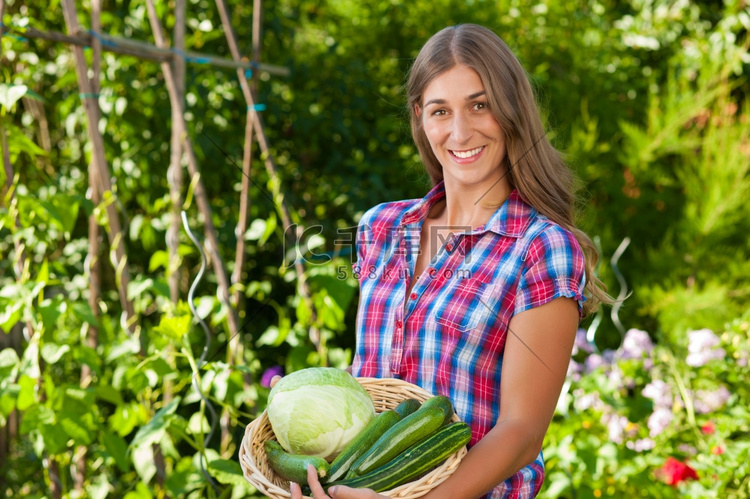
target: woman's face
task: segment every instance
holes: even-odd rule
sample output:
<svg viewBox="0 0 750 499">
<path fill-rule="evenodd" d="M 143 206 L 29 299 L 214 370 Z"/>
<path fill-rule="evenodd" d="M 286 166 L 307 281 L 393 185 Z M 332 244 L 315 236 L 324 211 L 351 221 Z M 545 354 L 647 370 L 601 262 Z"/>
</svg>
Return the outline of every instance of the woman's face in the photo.
<svg viewBox="0 0 750 499">
<path fill-rule="evenodd" d="M 503 176 L 500 166 L 506 154 L 504 133 L 489 108 L 485 90 L 478 74 L 472 69 L 464 65 L 457 65 L 435 78 L 426 88 L 423 94 L 422 108 L 418 110 L 424 131 L 434 153 L 443 168 L 443 174 L 446 184 L 472 186 L 484 184 L 490 186 Z"/>
</svg>

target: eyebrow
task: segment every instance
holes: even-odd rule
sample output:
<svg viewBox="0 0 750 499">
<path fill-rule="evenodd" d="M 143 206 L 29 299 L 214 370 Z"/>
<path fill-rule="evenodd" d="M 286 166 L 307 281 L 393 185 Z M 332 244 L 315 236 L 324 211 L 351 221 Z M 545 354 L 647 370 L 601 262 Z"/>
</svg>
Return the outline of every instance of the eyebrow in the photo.
<svg viewBox="0 0 750 499">
<path fill-rule="evenodd" d="M 445 104 L 447 100 L 443 99 L 431 99 L 431 100 L 424 103 L 424 107 L 426 107 L 431 104 Z M 477 92 L 466 97 L 466 100 L 472 100 L 486 94 L 486 90 L 482 90 L 482 91 Z"/>
</svg>

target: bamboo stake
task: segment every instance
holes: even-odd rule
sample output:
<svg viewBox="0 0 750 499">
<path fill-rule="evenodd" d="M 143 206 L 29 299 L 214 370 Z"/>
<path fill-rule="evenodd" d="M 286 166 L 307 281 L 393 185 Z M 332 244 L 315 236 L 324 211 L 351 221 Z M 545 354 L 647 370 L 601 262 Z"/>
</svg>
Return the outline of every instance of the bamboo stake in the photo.
<svg viewBox="0 0 750 499">
<path fill-rule="evenodd" d="M 228 323 L 231 337 L 235 336 L 239 329 L 238 319 L 236 311 L 231 305 L 229 291 L 230 285 L 225 266 L 219 252 L 218 238 L 213 224 L 211 208 L 201 179 L 197 161 L 187 129 L 187 125 L 184 118 L 184 107 L 178 98 L 178 94 L 175 80 L 171 65 L 166 62 L 161 62 L 162 69 L 171 101 L 180 108 L 179 118 L 173 125 L 178 127 L 178 131 L 183 141 L 183 145 L 188 161 L 188 170 L 191 176 L 195 180 L 195 196 L 198 207 L 204 218 L 204 232 L 207 238 L 207 248 L 213 264 L 218 284 L 218 295 L 220 300 L 228 309 Z M 167 47 L 167 43 L 164 37 L 162 27 L 157 15 L 153 0 L 147 0 L 147 6 L 149 18 L 156 42 L 159 47 Z"/>
<path fill-rule="evenodd" d="M 179 130 L 175 123 L 181 119 L 181 109 L 185 102 L 184 96 L 185 90 L 185 62 L 183 58 L 177 57 L 171 61 L 177 92 L 177 101 L 171 101 L 171 118 L 170 165 L 167 172 L 171 205 L 170 224 L 167 230 L 166 241 L 169 256 L 167 274 L 171 301 L 175 306 L 180 300 L 180 275 L 179 236 L 181 228 L 181 214 L 183 201 L 182 192 L 184 180 L 182 164 L 183 155 L 182 140 Z M 176 0 L 174 12 L 173 46 L 178 51 L 184 52 L 185 46 L 186 18 L 186 0 Z M 156 476 L 159 484 L 163 487 L 166 479 L 166 464 L 160 444 L 154 444 L 154 459 L 157 472 Z M 172 379 L 165 379 L 163 385 L 163 401 L 166 406 L 173 398 L 174 385 Z M 168 344 L 165 350 L 167 361 L 174 366 L 174 348 Z"/>
<path fill-rule="evenodd" d="M 281 182 L 277 167 L 270 152 L 267 138 L 265 134 L 262 119 L 255 109 L 255 100 L 243 70 L 237 70 L 241 88 L 247 104 L 247 119 L 252 123 L 261 151 L 261 155 L 265 160 L 266 171 L 273 180 L 272 184 L 273 196 L 285 227 L 288 228 L 292 227 L 291 216 L 280 190 Z M 320 340 L 320 333 L 314 325 L 317 319 L 317 314 L 311 296 L 304 268 L 301 262 L 297 259 L 294 264 L 298 279 L 298 286 L 299 294 L 305 302 L 311 314 L 311 324 L 309 328 L 309 335 L 324 364 L 326 360 Z M 242 60 L 237 41 L 236 35 L 231 24 L 228 9 L 224 0 L 216 0 L 226 37 L 234 61 Z M 292 244 L 298 244 L 304 233 L 304 229 L 301 224 L 297 224 Z"/>
<path fill-rule="evenodd" d="M 171 104 L 171 113 L 172 123 L 170 149 L 170 165 L 167 173 L 170 192 L 171 208 L 170 225 L 168 229 L 166 240 L 169 254 L 168 277 L 171 301 L 176 304 L 180 298 L 179 281 L 179 264 L 180 258 L 178 254 L 179 242 L 179 235 L 181 228 L 181 211 L 183 200 L 182 194 L 183 180 L 182 160 L 183 156 L 182 141 L 178 127 L 173 124 L 181 119 L 181 113 L 184 106 L 185 78 L 185 60 L 180 57 L 174 57 L 172 61 L 177 98 Z M 174 46 L 177 51 L 184 51 L 185 45 L 186 6 L 184 0 L 177 0 L 175 6 Z"/>
<path fill-rule="evenodd" d="M 17 31 L 26 38 L 35 38 L 58 42 L 85 47 L 91 47 L 94 39 L 98 38 L 101 42 L 103 50 L 116 53 L 138 57 L 142 59 L 160 62 L 170 62 L 175 56 L 174 51 L 167 48 L 156 46 L 140 41 L 112 36 L 100 32 L 88 33 L 79 28 L 74 32 L 65 34 L 54 31 L 43 31 L 33 28 L 27 28 Z M 277 76 L 287 77 L 290 73 L 289 68 L 267 64 L 254 65 L 247 61 L 235 61 L 190 50 L 182 52 L 186 62 L 214 66 L 229 69 L 255 70 Z"/>
<path fill-rule="evenodd" d="M 89 137 L 93 146 L 92 161 L 96 166 L 97 173 L 96 178 L 97 189 L 105 203 L 109 226 L 107 232 L 111 247 L 112 261 L 116 274 L 116 282 L 125 321 L 125 327 L 130 334 L 135 334 L 139 332 L 139 327 L 132 302 L 127 295 L 127 290 L 130 280 L 124 246 L 124 237 L 115 203 L 106 201 L 106 193 L 112 193 L 111 181 L 104 151 L 104 143 L 98 127 L 100 117 L 98 103 L 88 78 L 88 69 L 83 50 L 80 46 L 73 45 L 72 49 L 75 61 L 79 89 L 87 116 Z M 79 28 L 74 0 L 62 0 L 62 7 L 67 27 L 70 32 L 77 32 Z"/>
<path fill-rule="evenodd" d="M 92 213 L 88 218 L 88 252 L 86 260 L 86 269 L 89 279 L 89 293 L 88 302 L 93 315 L 98 319 L 101 313 L 99 308 L 101 285 L 100 238 L 100 229 L 96 216 Z M 74 489 L 83 495 L 86 477 L 86 461 L 88 450 L 86 446 L 80 446 L 76 449 L 73 465 L 73 475 Z M 94 94 L 98 94 L 100 89 L 101 43 L 95 39 L 93 46 L 91 87 Z M 89 193 L 94 206 L 100 205 L 101 197 L 97 187 L 98 182 L 97 169 L 92 158 L 88 166 L 89 180 Z M 100 32 L 101 22 L 101 0 L 92 0 L 91 28 Z M 95 351 L 98 345 L 98 330 L 96 326 L 87 324 L 86 339 L 86 345 Z M 85 389 L 92 380 L 92 371 L 88 364 L 82 364 L 80 386 Z"/>
</svg>

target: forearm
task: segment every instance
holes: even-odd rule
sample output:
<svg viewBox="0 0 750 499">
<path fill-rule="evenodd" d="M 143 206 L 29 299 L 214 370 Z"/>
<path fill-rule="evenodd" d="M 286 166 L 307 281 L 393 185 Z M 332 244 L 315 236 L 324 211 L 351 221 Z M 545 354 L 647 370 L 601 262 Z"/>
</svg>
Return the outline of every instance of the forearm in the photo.
<svg viewBox="0 0 750 499">
<path fill-rule="evenodd" d="M 528 423 L 518 420 L 499 421 L 495 427 L 468 452 L 457 469 L 448 479 L 425 496 L 426 499 L 452 498 L 450 499 L 475 498 L 481 496 L 517 472 L 522 468 L 534 461 L 540 450 L 544 434 L 540 435 L 529 427 Z"/>
</svg>

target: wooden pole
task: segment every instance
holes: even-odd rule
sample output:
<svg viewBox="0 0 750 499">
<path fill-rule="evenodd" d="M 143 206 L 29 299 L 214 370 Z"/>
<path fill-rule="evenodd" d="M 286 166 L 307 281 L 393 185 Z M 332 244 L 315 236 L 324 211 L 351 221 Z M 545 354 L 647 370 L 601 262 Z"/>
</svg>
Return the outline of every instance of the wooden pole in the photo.
<svg viewBox="0 0 750 499">
<path fill-rule="evenodd" d="M 107 233 L 110 242 L 112 263 L 115 269 L 115 279 L 124 316 L 124 327 L 131 334 L 137 333 L 140 328 L 137 323 L 133 305 L 127 294 L 127 290 L 130 280 L 124 246 L 125 235 L 122 230 L 119 217 L 114 200 L 108 200 L 107 196 L 112 194 L 112 189 L 109 168 L 106 161 L 103 139 L 98 129 L 98 125 L 100 116 L 97 97 L 88 79 L 88 66 L 82 48 L 73 44 L 72 49 L 75 61 L 79 91 L 87 116 L 89 137 L 93 145 L 92 160 L 96 167 L 96 178 L 97 190 L 100 194 L 105 205 L 109 225 Z M 69 31 L 74 34 L 79 28 L 74 0 L 62 0 L 62 6 L 66 24 Z"/>
<path fill-rule="evenodd" d="M 260 114 L 255 109 L 256 103 L 244 72 L 238 68 L 237 72 L 241 88 L 247 104 L 247 119 L 253 125 L 269 177 L 273 180 L 272 185 L 273 196 L 285 228 L 292 227 L 291 216 L 280 189 L 281 183 L 279 174 L 268 145 L 268 141 Z M 311 296 L 303 264 L 297 259 L 294 264 L 298 279 L 298 291 L 311 313 L 311 321 L 308 331 L 309 337 L 318 352 L 323 363 L 327 362 L 323 346 L 320 341 L 320 332 L 314 324 L 317 320 L 317 314 Z M 231 24 L 229 13 L 225 0 L 216 0 L 225 33 L 232 57 L 236 61 L 242 60 L 236 36 Z M 304 229 L 301 224 L 297 224 L 292 244 L 296 244 L 304 234 Z"/>
<path fill-rule="evenodd" d="M 100 259 L 100 229 L 96 216 L 92 213 L 88 218 L 88 253 L 85 261 L 89 284 L 89 293 L 88 302 L 93 315 L 98 319 L 101 315 L 99 306 L 101 298 L 101 275 L 102 267 Z M 75 457 L 72 464 L 74 489 L 80 494 L 84 494 L 86 475 L 86 462 L 88 451 L 87 446 L 79 446 L 75 452 Z M 101 44 L 97 38 L 92 44 L 92 76 L 89 83 L 95 96 L 100 92 Z M 99 183 L 97 168 L 92 158 L 88 166 L 89 188 L 88 194 L 94 206 L 98 206 L 101 201 L 101 194 L 98 190 Z M 98 344 L 98 329 L 95 325 L 85 324 L 86 346 L 96 351 Z M 92 12 L 91 16 L 92 30 L 101 31 L 101 0 L 92 0 Z M 92 371 L 88 364 L 82 364 L 81 370 L 80 386 L 85 389 L 92 382 Z"/>
<path fill-rule="evenodd" d="M 231 305 L 229 291 L 230 285 L 225 266 L 219 252 L 218 238 L 212 219 L 212 213 L 206 192 L 201 179 L 197 161 L 187 129 L 187 125 L 184 118 L 184 107 L 179 100 L 177 88 L 171 65 L 167 62 L 161 62 L 162 69 L 171 101 L 180 108 L 179 119 L 172 125 L 178 127 L 178 131 L 183 141 L 184 150 L 187 157 L 188 171 L 195 182 L 195 196 L 198 207 L 204 218 L 204 232 L 207 238 L 207 249 L 213 265 L 218 285 L 218 296 L 220 300 L 228 309 L 228 324 L 231 337 L 235 336 L 239 329 L 238 318 L 236 311 Z M 157 15 L 153 0 L 147 0 L 147 8 L 152 29 L 157 45 L 163 48 L 168 46 L 163 34 L 162 27 Z"/>
<path fill-rule="evenodd" d="M 183 200 L 182 192 L 183 180 L 182 157 L 183 159 L 182 140 L 179 129 L 175 123 L 181 120 L 181 113 L 184 108 L 185 76 L 185 60 L 180 57 L 174 57 L 171 62 L 174 75 L 176 91 L 176 99 L 171 102 L 171 117 L 172 121 L 170 151 L 170 165 L 167 173 L 170 192 L 171 208 L 170 223 L 167 233 L 166 241 L 169 254 L 169 261 L 167 274 L 171 300 L 176 304 L 180 297 L 180 281 L 179 266 L 180 258 L 178 253 L 179 243 L 179 235 L 181 228 L 181 212 Z M 184 52 L 185 45 L 186 17 L 186 5 L 184 0 L 176 0 L 175 11 L 174 39 L 173 44 L 176 50 Z"/>
<path fill-rule="evenodd" d="M 99 32 L 91 33 L 81 30 L 79 26 L 78 31 L 65 34 L 53 31 L 43 31 L 33 28 L 26 28 L 22 30 L 12 29 L 27 38 L 35 38 L 64 43 L 84 47 L 91 47 L 94 39 L 98 38 L 101 42 L 103 51 L 135 56 L 145 60 L 160 62 L 170 62 L 175 56 L 174 51 L 167 48 L 155 46 L 144 42 L 112 36 Z M 186 62 L 207 65 L 229 69 L 255 70 L 277 76 L 287 77 L 290 73 L 289 68 L 266 64 L 261 64 L 256 67 L 249 61 L 235 61 L 190 50 L 186 50 L 181 54 Z"/>
</svg>

